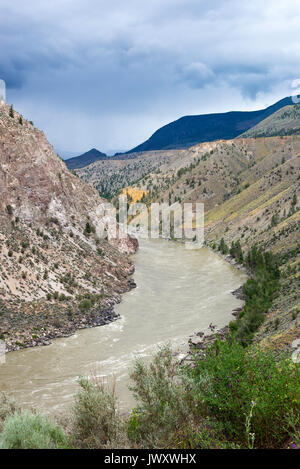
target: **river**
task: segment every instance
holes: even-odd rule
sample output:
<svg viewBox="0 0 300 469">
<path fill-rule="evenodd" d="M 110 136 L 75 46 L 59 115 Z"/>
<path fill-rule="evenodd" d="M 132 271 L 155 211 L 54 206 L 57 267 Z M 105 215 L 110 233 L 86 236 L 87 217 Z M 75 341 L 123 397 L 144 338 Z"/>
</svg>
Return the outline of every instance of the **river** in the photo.
<svg viewBox="0 0 300 469">
<path fill-rule="evenodd" d="M 143 357 L 146 361 L 158 349 L 159 345 L 168 343 L 178 350 L 185 350 L 189 336 L 196 332 L 206 330 L 211 322 L 221 328 L 232 319 L 232 310 L 240 306 L 241 302 L 230 293 L 245 281 L 246 275 L 234 268 L 208 249 L 189 250 L 182 244 L 164 240 L 140 240 L 140 248 L 134 259 L 136 268 L 134 278 L 137 284 L 137 288 L 123 295 L 122 302 L 114 308 L 122 317 L 109 325 L 79 331 L 72 337 L 57 339 L 49 346 L 25 349 L 7 354 L 5 364 L 0 365 L 0 389 L 9 393 L 24 407 L 34 407 L 46 412 L 57 413 L 71 405 L 78 388 L 77 379 L 79 375 L 93 375 L 106 377 L 110 383 L 115 378 L 117 385 L 117 393 L 122 411 L 128 411 L 134 403 L 132 396 L 128 390 L 129 372 L 136 357 Z"/>
</svg>

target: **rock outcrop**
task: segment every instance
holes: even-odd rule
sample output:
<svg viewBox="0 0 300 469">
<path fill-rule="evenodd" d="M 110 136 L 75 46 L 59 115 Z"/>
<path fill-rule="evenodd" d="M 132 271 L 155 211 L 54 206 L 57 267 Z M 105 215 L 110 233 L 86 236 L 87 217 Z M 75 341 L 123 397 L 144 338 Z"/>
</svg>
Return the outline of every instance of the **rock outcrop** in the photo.
<svg viewBox="0 0 300 469">
<path fill-rule="evenodd" d="M 115 318 L 112 308 L 114 303 L 120 301 L 120 294 L 133 286 L 130 276 L 133 272 L 133 265 L 128 256 L 137 250 L 137 241 L 130 237 L 110 242 L 102 237 L 103 219 L 98 208 L 103 202 L 97 191 L 69 171 L 64 163 L 56 154 L 43 133 L 4 103 L 0 104 L 0 338 L 5 339 L 8 350 L 47 342 L 49 338 L 72 333 L 77 327 L 87 327 L 104 323 Z"/>
</svg>

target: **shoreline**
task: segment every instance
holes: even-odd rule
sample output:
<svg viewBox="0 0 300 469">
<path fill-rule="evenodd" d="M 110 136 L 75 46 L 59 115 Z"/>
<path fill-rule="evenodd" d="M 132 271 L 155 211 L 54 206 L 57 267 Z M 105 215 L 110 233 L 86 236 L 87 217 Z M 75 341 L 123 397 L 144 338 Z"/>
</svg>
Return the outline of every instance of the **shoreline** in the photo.
<svg viewBox="0 0 300 469">
<path fill-rule="evenodd" d="M 67 324 L 60 327 L 50 326 L 47 331 L 43 331 L 40 335 L 36 334 L 36 337 L 27 338 L 27 342 L 21 345 L 17 340 L 10 344 L 6 342 L 6 348 L 5 353 L 9 353 L 35 347 L 46 346 L 50 345 L 53 340 L 66 337 L 70 337 L 76 333 L 76 331 L 86 329 L 103 326 L 114 322 L 121 317 L 114 311 L 114 306 L 122 301 L 122 295 L 137 287 L 132 275 L 134 274 L 134 268 L 128 279 L 127 288 L 120 292 L 114 297 L 108 298 L 105 305 L 97 311 L 97 308 L 92 309 L 81 317 L 74 318 Z M 5 341 L 9 341 L 9 336 Z"/>
<path fill-rule="evenodd" d="M 212 333 L 206 334 L 202 331 L 199 331 L 190 337 L 188 341 L 188 345 L 189 349 L 187 355 L 179 361 L 182 363 L 190 363 L 192 354 L 195 350 L 199 354 L 205 355 L 205 350 L 208 346 L 212 345 L 216 338 L 217 337 L 223 340 L 228 337 L 229 329 L 229 323 L 223 327 L 219 329 L 215 326 L 211 324 L 208 326 Z M 216 254 L 226 262 L 230 264 L 233 267 L 244 272 L 249 278 L 252 274 L 242 265 L 238 263 L 229 255 L 224 255 L 219 252 L 217 252 L 210 247 L 206 245 L 206 247 L 212 252 Z M 243 309 L 245 302 L 244 300 L 243 289 L 245 282 L 236 289 L 230 292 L 231 294 L 241 301 L 243 301 L 243 305 L 232 310 L 232 315 L 235 319 L 238 315 Z"/>
</svg>

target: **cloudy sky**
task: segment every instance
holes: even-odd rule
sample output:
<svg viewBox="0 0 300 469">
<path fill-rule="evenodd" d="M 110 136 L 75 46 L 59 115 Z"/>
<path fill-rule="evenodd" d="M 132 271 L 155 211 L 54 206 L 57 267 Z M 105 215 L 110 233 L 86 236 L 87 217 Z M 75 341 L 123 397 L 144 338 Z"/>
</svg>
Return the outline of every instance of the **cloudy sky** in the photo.
<svg viewBox="0 0 300 469">
<path fill-rule="evenodd" d="M 145 140 L 159 127 L 184 115 L 240 110 L 260 109 L 293 92 L 292 81 L 300 78 L 300 4 L 299 0 L 178 0 L 71 0 L 0 0 L 0 77 L 7 82 L 7 101 L 45 132 L 49 140 L 62 155 L 77 154 L 93 147 L 109 152 L 129 149 Z"/>
</svg>

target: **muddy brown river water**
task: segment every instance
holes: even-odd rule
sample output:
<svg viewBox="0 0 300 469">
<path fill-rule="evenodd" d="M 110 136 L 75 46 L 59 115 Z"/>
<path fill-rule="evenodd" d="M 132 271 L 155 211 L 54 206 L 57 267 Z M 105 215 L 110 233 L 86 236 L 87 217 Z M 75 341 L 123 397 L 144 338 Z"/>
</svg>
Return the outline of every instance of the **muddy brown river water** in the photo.
<svg viewBox="0 0 300 469">
<path fill-rule="evenodd" d="M 137 288 L 123 295 L 123 301 L 114 308 L 122 317 L 115 322 L 105 326 L 89 329 L 81 330 L 71 337 L 58 339 L 48 346 L 27 349 L 6 354 L 6 364 L 0 365 L 0 389 L 14 396 L 18 403 L 26 407 L 35 407 L 47 412 L 59 412 L 72 404 L 74 395 L 78 390 L 77 377 L 92 375 L 103 376 L 110 381 L 114 375 L 117 382 L 117 393 L 119 397 L 121 410 L 126 411 L 135 403 L 128 389 L 129 379 L 128 375 L 135 358 L 142 357 L 147 361 L 161 344 L 169 343 L 176 350 L 186 351 L 189 336 L 198 331 L 206 331 L 210 323 L 222 327 L 232 319 L 232 310 L 243 304 L 230 293 L 244 283 L 247 275 L 235 269 L 214 253 L 205 248 L 190 250 L 181 244 L 164 240 L 140 240 L 140 248 L 135 257 L 136 270 L 134 276 Z"/>
</svg>

